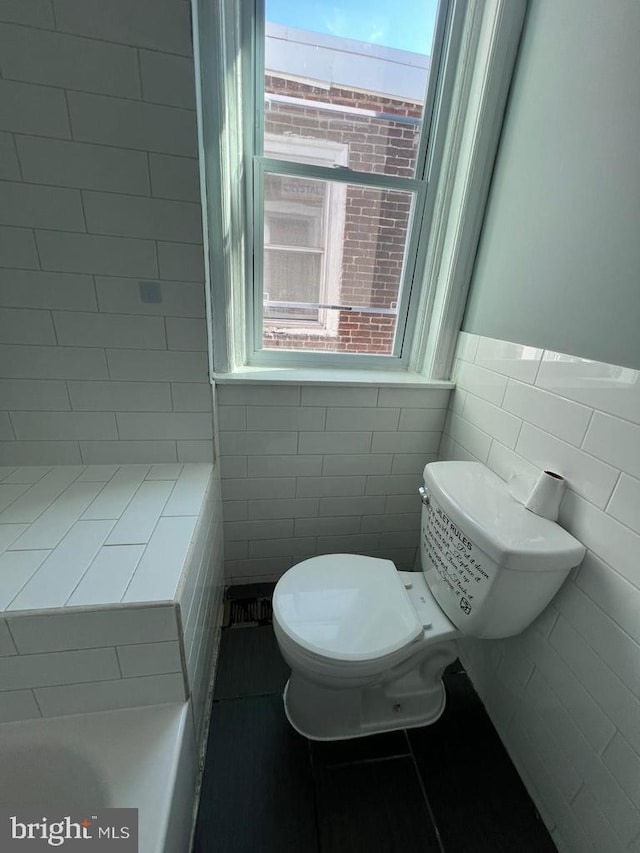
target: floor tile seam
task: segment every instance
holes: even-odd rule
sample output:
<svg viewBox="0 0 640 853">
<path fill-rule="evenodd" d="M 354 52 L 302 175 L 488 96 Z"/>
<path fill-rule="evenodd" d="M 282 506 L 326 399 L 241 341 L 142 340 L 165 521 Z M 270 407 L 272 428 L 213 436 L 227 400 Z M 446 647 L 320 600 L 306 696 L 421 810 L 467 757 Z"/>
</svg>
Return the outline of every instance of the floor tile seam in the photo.
<svg viewBox="0 0 640 853">
<path fill-rule="evenodd" d="M 257 699 L 267 697 L 281 695 L 283 689 L 279 688 L 277 690 L 265 692 L 255 693 L 233 696 L 228 696 L 216 697 L 214 694 L 213 701 L 215 702 L 238 701 L 248 699 Z"/>
<path fill-rule="evenodd" d="M 428 797 L 425 784 L 416 759 L 411 741 L 407 730 L 405 728 L 404 733 L 412 762 L 429 816 L 439 848 L 440 853 L 446 853 L 434 812 Z"/>
<path fill-rule="evenodd" d="M 411 754 L 407 752 L 393 755 L 359 759 L 328 763 L 324 763 L 320 766 L 324 769 L 329 770 L 338 769 L 346 767 L 350 767 L 356 765 L 367 765 L 380 763 L 402 759 L 410 759 L 412 758 Z"/>
<path fill-rule="evenodd" d="M 314 824 L 316 835 L 316 843 L 317 853 L 322 853 L 322 841 L 320 813 L 318 798 L 318 787 L 319 789 L 316 767 L 313 757 L 312 748 L 312 741 L 307 738 L 307 758 L 309 770 L 311 778 L 312 793 Z"/>
</svg>

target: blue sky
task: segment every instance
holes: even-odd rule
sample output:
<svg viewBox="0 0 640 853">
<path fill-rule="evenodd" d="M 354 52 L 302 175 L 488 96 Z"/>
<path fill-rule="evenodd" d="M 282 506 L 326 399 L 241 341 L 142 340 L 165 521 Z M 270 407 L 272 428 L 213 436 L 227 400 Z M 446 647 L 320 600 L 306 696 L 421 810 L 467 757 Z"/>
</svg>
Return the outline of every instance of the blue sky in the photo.
<svg viewBox="0 0 640 853">
<path fill-rule="evenodd" d="M 317 0 L 266 0 L 266 20 L 294 27 L 426 54 L 430 53 L 432 37 L 438 5 L 437 0 L 341 0 L 337 2 Z"/>
</svg>

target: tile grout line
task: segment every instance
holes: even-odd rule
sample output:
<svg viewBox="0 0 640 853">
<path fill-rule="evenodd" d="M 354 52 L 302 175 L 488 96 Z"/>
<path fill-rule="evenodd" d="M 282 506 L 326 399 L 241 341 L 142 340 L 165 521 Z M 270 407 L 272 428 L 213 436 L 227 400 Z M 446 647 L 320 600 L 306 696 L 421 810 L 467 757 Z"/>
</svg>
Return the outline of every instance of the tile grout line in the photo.
<svg viewBox="0 0 640 853">
<path fill-rule="evenodd" d="M 417 762 L 408 732 L 405 728 L 403 731 L 407 744 L 412 762 L 427 809 L 440 851 L 440 853 L 445 853 L 444 847 L 434 813 L 428 798 L 425 785 L 417 763 Z"/>
<path fill-rule="evenodd" d="M 540 387 L 536 385 L 538 377 L 540 372 L 546 350 L 543 351 L 538 361 L 534 377 L 531 383 L 531 387 Z"/>
<path fill-rule="evenodd" d="M 25 180 L 21 178 L 20 180 L 3 180 L 2 183 L 8 183 L 26 186 L 74 191 L 82 191 L 144 201 L 174 202 L 177 204 L 201 207 L 200 202 L 168 195 L 163 195 L 157 192 L 153 193 L 136 193 L 79 184 L 61 184 L 41 180 L 37 181 Z M 164 152 L 155 152 L 144 149 L 128 149 L 117 146 L 101 146 L 100 143 L 80 141 L 75 139 L 67 139 L 49 138 L 55 142 L 60 142 L 83 146 L 98 147 L 107 147 L 139 154 L 155 154 L 159 156 L 196 161 L 183 155 L 168 154 Z M 4 227 L 26 227 L 8 224 Z M 163 240 L 163 242 L 184 242 L 173 240 Z M 41 230 L 62 230 L 44 228 Z M 185 245 L 195 245 L 191 241 Z M 147 166 L 147 175 L 151 167 Z M 69 232 L 73 233 L 84 233 L 82 232 Z"/>
<path fill-rule="evenodd" d="M 4 622 L 10 637 L 15 649 L 18 656 L 21 654 L 12 631 L 9 618 L 7 618 L 7 612 L 6 608 L 0 612 L 4 618 Z"/>
<path fill-rule="evenodd" d="M 590 416 L 580 443 L 577 445 L 580 450 L 582 450 L 586 440 L 597 411 L 601 411 L 593 407 Z M 561 399 L 567 399 L 566 397 Z M 583 452 L 588 452 L 587 450 Z"/>
<path fill-rule="evenodd" d="M 318 853 L 322 853 L 321 830 L 320 813 L 318 799 L 318 777 L 314 760 L 313 759 L 312 744 L 310 740 L 307 740 L 307 756 L 311 777 L 313 793 L 313 804 L 314 824 L 316 836 L 317 848 Z"/>
<path fill-rule="evenodd" d="M 142 236 L 118 233 L 75 230 L 68 228 L 62 228 L 46 227 L 42 225 L 28 226 L 11 225 L 2 227 L 11 227 L 42 232 L 49 234 L 62 234 L 71 236 L 107 238 L 150 243 L 161 242 L 177 242 L 181 245 L 203 247 L 202 239 L 187 241 L 173 241 L 153 236 Z M 104 275 L 117 278 L 131 278 L 138 279 L 144 276 L 121 276 L 114 274 L 93 271 L 89 272 L 84 270 L 84 274 Z M 59 189 L 66 189 L 72 192 L 80 194 L 95 191 L 83 189 L 63 187 Z M 122 196 L 147 200 L 165 201 L 165 199 L 154 199 L 144 196 Z M 74 270 L 61 270 L 61 273 L 78 272 Z M 22 186 L 23 182 L 12 182 Z M 167 279 L 167 281 L 181 281 L 174 279 Z M 157 267 L 153 276 L 157 276 Z M 52 272 L 57 272 L 57 270 L 44 270 Z M 181 204 L 188 204 L 184 202 L 175 202 Z M 198 284 L 203 284 L 203 282 L 194 282 Z M 49 185 L 38 185 L 47 187 Z"/>
<path fill-rule="evenodd" d="M 94 272 L 79 272 L 72 270 L 61 270 L 47 269 L 41 266 L 37 268 L 16 266 L 12 267 L 0 267 L 0 269 L 8 270 L 15 272 L 36 273 L 41 272 L 56 275 L 94 276 L 98 275 L 104 278 L 118 278 L 130 279 L 137 282 L 141 276 L 134 276 L 118 275 L 114 273 Z M 36 230 L 56 233 L 85 235 L 77 231 L 68 231 L 58 232 L 53 229 L 25 227 L 18 225 L 4 225 L 3 228 L 13 228 L 17 231 L 30 231 L 33 235 Z M 204 282 L 191 279 L 165 278 L 159 277 L 159 281 L 169 284 L 174 283 L 179 285 L 188 284 L 195 284 L 204 288 Z M 165 240 L 155 241 L 178 246 L 194 246 L 196 243 L 177 243 Z M 138 240 L 147 243 L 152 241 L 145 237 L 131 237 L 125 239 Z M 92 237 L 111 236 L 100 234 L 93 234 Z M 65 308 L 66 311 L 73 311 L 78 309 Z M 36 246 L 36 252 L 40 263 L 40 257 Z M 21 306 L 8 306 L 12 308 Z"/>
<path fill-rule="evenodd" d="M 122 667 L 119 655 L 118 647 L 117 646 L 113 646 L 114 651 L 119 673 L 120 673 L 120 679 L 124 678 Z"/>
<path fill-rule="evenodd" d="M 73 127 L 72 125 L 70 108 L 68 98 L 68 92 L 66 88 L 59 87 L 59 89 L 63 95 L 65 106 L 67 123 L 69 131 L 69 137 L 70 141 L 74 141 Z M 81 203 L 83 211 L 83 216 L 85 224 L 85 230 L 87 230 L 86 221 L 86 217 L 84 213 L 84 206 L 81 198 Z"/>
<path fill-rule="evenodd" d="M 366 765 L 379 764 L 391 761 L 395 761 L 403 759 L 411 758 L 410 752 L 396 754 L 369 758 L 363 758 L 343 761 L 330 764 L 325 766 L 332 768 L 342 768 L 357 765 Z"/>
<path fill-rule="evenodd" d="M 598 757 L 602 758 L 604 754 L 613 741 L 619 734 L 624 737 L 620 732 L 617 726 L 614 726 L 614 730 L 610 737 L 609 737 L 604 745 L 601 749 L 599 753 L 595 753 L 599 756 Z"/>
<path fill-rule="evenodd" d="M 42 709 L 38 700 L 36 692 L 36 688 L 31 687 L 33 688 L 29 688 L 30 691 L 32 695 L 37 708 L 40 714 L 40 715 L 43 719 L 45 718 Z"/>
<path fill-rule="evenodd" d="M 184 205 L 201 208 L 200 202 L 153 193 L 135 193 L 94 187 L 81 184 L 60 184 L 39 180 L 21 180 L 4 179 L 1 183 L 12 184 L 22 186 L 46 188 L 72 192 L 86 192 L 146 201 L 172 202 L 178 205 Z M 82 141 L 74 139 L 64 139 L 50 138 L 50 141 L 68 143 L 74 145 L 97 147 L 106 147 L 129 151 L 144 155 L 154 154 L 165 157 L 174 157 L 178 159 L 194 160 L 185 156 L 151 151 L 147 149 L 127 149 L 116 146 L 100 146 L 100 143 Z M 150 182 L 150 168 L 147 155 L 147 168 L 146 172 Z M 49 229 L 43 228 L 43 230 L 63 230 L 61 229 Z M 166 242 L 185 242 L 168 240 Z M 193 242 L 187 242 L 187 245 L 193 245 Z M 25 227 L 8 225 L 8 227 Z M 143 239 L 154 239 L 152 238 L 139 238 Z"/>
<path fill-rule="evenodd" d="M 13 148 L 15 153 L 18 170 L 20 178 L 20 183 L 24 183 L 24 176 L 16 138 L 16 132 L 10 132 L 9 134 L 12 139 Z"/>
<path fill-rule="evenodd" d="M 97 98 L 109 98 L 116 101 L 123 101 L 129 103 L 141 105 L 148 105 L 165 109 L 176 110 L 192 115 L 195 119 L 196 113 L 196 108 L 169 104 L 162 102 L 146 100 L 141 97 L 130 97 L 109 92 L 98 92 L 86 89 L 79 89 L 72 86 L 66 86 L 40 82 L 26 81 L 19 78 L 2 76 L 2 79 L 7 82 L 26 86 L 64 92 L 70 92 Z M 197 159 L 197 155 L 194 156 L 177 154 L 176 156 L 186 156 L 193 160 Z M 136 46 L 131 46 L 131 50 L 137 50 Z M 159 152 L 171 154 L 173 152 Z M 39 134 L 30 134 L 36 136 Z"/>
<path fill-rule="evenodd" d="M 54 13 L 55 31 L 49 27 L 8 21 L 8 24 L 26 29 L 33 29 L 38 31 L 67 36 L 76 39 L 84 39 L 93 42 L 99 42 L 124 48 L 146 50 L 150 52 L 177 57 L 193 61 L 193 55 L 191 52 L 187 53 L 180 53 L 162 49 L 155 47 L 149 47 L 141 45 L 131 45 L 127 43 L 111 40 L 106 38 L 68 31 L 59 28 Z M 52 7 L 53 11 L 53 0 L 50 0 Z"/>
<path fill-rule="evenodd" d="M 145 101 L 144 94 L 144 90 L 142 74 L 141 66 L 140 49 L 137 45 L 132 49 L 135 51 L 136 65 L 137 75 L 139 87 L 140 95 L 140 100 Z M 147 157 L 147 165 L 148 163 L 148 155 Z"/>
<path fill-rule="evenodd" d="M 15 441 L 19 440 L 16 434 L 16 430 L 13 421 L 12 415 L 15 412 L 10 411 L 6 411 L 9 424 L 13 438 L 12 440 Z"/>
<path fill-rule="evenodd" d="M 24 137 L 51 141 L 55 143 L 67 143 L 92 146 L 93 147 L 121 150 L 136 153 L 148 153 L 188 160 L 195 163 L 199 162 L 197 156 L 161 151 L 153 151 L 143 148 L 136 148 L 120 144 L 117 145 L 112 143 L 99 141 L 77 140 L 70 137 L 62 137 L 23 131 L 5 131 L 11 133 L 16 137 Z M 38 84 L 24 84 L 37 86 Z M 20 81 L 10 81 L 13 82 L 22 82 Z"/>
<path fill-rule="evenodd" d="M 145 201 L 173 202 L 177 204 L 201 207 L 200 202 L 168 195 L 163 195 L 157 192 L 140 193 L 127 192 L 99 187 L 68 183 L 64 184 L 41 180 L 35 181 L 22 179 L 14 180 L 7 179 L 2 181 L 4 183 L 35 187 L 74 191 L 82 191 L 111 196 L 119 196 L 123 198 Z M 163 152 L 150 152 L 145 149 L 129 149 L 112 146 L 102 146 L 98 143 L 81 141 L 73 139 L 65 139 L 49 138 L 54 142 L 61 142 L 75 145 L 93 147 L 107 147 L 139 154 L 154 154 L 165 157 L 171 156 L 180 159 L 190 160 L 191 159 L 180 155 L 170 155 Z M 146 174 L 150 174 L 150 168 L 147 164 Z M 165 242 L 182 242 L 184 241 L 168 240 Z M 4 227 L 25 227 L 9 225 Z M 59 229 L 42 229 L 46 230 L 61 230 Z M 188 246 L 194 243 L 187 243 Z"/>
<path fill-rule="evenodd" d="M 624 472 L 621 470 L 619 472 L 610 494 L 602 511 L 611 517 L 615 518 L 616 521 L 627 526 L 624 522 L 620 522 L 617 518 L 609 513 L 609 508 L 613 500 L 615 494 Z M 634 528 L 628 528 L 635 532 L 640 532 L 637 530 L 632 529 Z"/>
<path fill-rule="evenodd" d="M 36 254 L 39 266 L 38 271 L 45 271 L 42 263 L 38 241 L 36 232 L 36 228 L 24 229 L 29 230 L 31 233 L 34 244 Z M 34 269 L 29 271 L 34 272 Z M 13 269 L 12 267 L 7 269 Z"/>
</svg>

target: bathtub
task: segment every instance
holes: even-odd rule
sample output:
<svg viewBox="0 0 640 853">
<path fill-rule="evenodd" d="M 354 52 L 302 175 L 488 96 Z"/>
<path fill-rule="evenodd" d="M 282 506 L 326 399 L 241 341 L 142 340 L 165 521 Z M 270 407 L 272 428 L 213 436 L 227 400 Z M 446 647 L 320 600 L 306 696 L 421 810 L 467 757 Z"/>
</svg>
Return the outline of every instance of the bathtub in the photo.
<svg viewBox="0 0 640 853">
<path fill-rule="evenodd" d="M 193 822 L 194 797 L 197 763 L 190 707 L 185 703 L 180 703 L 0 724 L 0 804 L 12 806 L 47 805 L 83 808 L 130 807 L 139 809 L 139 853 L 188 853 Z"/>
</svg>

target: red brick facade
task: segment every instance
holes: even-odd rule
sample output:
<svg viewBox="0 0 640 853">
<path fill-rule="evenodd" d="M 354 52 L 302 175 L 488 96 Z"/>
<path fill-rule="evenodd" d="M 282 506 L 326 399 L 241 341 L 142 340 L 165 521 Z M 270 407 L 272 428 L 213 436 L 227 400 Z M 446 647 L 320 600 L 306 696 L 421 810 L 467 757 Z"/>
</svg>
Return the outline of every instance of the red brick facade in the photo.
<svg viewBox="0 0 640 853">
<path fill-rule="evenodd" d="M 339 301 L 343 305 L 389 308 L 397 302 L 410 212 L 410 196 L 404 192 L 349 185 L 347 192 Z M 413 178 L 420 125 L 360 114 L 336 112 L 272 100 L 267 102 L 265 110 L 265 133 L 296 138 L 327 140 L 348 146 L 347 165 L 357 171 Z M 271 321 L 265 328 L 263 347 L 365 353 L 391 353 L 396 319 L 393 314 L 372 314 L 353 311 L 340 311 L 336 332 L 302 332 L 298 329 Z M 332 87 L 328 90 L 275 76 L 267 76 L 265 83 L 266 92 L 378 113 L 421 119 L 421 104 L 396 100 L 381 95 Z"/>
</svg>

